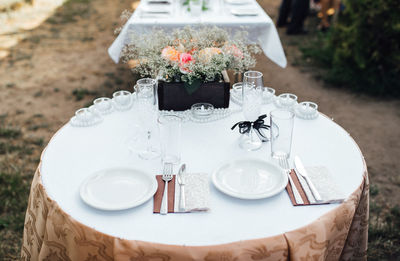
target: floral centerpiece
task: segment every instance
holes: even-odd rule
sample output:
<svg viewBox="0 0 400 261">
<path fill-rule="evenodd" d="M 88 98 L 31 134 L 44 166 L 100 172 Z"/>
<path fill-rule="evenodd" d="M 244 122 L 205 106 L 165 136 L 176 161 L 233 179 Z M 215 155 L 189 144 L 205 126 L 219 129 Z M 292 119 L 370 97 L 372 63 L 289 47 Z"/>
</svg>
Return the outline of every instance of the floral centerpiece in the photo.
<svg viewBox="0 0 400 261">
<path fill-rule="evenodd" d="M 163 88 L 169 85 L 165 83 L 174 83 L 174 87 L 178 84 L 189 95 L 194 95 L 209 83 L 213 83 L 215 88 L 222 85 L 216 83 L 224 82 L 224 76 L 227 70 L 232 70 L 238 73 L 243 72 L 254 66 L 256 61 L 252 54 L 259 52 L 259 48 L 254 45 L 248 45 L 245 40 L 247 35 L 245 31 L 236 33 L 234 36 L 230 37 L 228 32 L 222 29 L 216 27 L 208 28 L 210 27 L 194 28 L 186 27 L 169 34 L 162 30 L 153 30 L 151 34 L 141 35 L 133 34 L 131 43 L 125 46 L 121 57 L 123 61 L 131 64 L 132 71 L 139 74 L 143 77 L 148 76 L 161 79 Z"/>
</svg>

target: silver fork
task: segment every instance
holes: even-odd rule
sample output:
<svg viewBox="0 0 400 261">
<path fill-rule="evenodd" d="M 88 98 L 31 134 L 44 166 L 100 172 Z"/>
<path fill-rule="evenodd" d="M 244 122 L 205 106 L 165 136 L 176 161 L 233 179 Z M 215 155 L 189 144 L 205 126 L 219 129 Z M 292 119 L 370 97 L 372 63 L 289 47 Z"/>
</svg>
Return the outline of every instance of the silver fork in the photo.
<svg viewBox="0 0 400 261">
<path fill-rule="evenodd" d="M 301 196 L 298 191 L 291 176 L 290 175 L 290 168 L 287 157 L 282 156 L 278 158 L 279 164 L 285 171 L 287 175 L 293 192 L 295 200 L 297 204 L 304 204 L 303 200 L 302 200 Z"/>
<path fill-rule="evenodd" d="M 165 184 L 162 202 L 160 212 L 160 214 L 164 214 L 164 215 L 168 213 L 168 183 L 171 179 L 172 181 L 173 174 L 172 176 L 173 169 L 172 171 L 173 166 L 172 163 L 165 163 L 164 165 L 162 179 L 164 180 Z"/>
</svg>

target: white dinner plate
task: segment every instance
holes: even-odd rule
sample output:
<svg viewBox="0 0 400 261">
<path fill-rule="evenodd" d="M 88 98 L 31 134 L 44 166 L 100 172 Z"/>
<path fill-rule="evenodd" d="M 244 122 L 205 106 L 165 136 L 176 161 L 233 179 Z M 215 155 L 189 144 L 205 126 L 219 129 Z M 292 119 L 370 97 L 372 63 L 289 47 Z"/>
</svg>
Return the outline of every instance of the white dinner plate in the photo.
<svg viewBox="0 0 400 261">
<path fill-rule="evenodd" d="M 84 181 L 80 188 L 80 195 L 83 201 L 92 207 L 103 210 L 122 210 L 131 208 L 139 205 L 150 199 L 155 193 L 157 189 L 157 182 L 155 178 L 150 175 L 138 170 L 126 168 L 115 168 L 111 169 L 107 169 L 96 172 Z"/>
<path fill-rule="evenodd" d="M 217 188 L 222 192 L 233 197 L 244 199 L 259 199 L 271 197 L 279 193 L 284 190 L 288 182 L 288 178 L 285 172 L 281 168 L 274 164 L 265 161 L 253 159 L 246 159 L 244 160 L 236 160 L 223 165 L 214 172 L 212 176 L 212 181 Z"/>
</svg>

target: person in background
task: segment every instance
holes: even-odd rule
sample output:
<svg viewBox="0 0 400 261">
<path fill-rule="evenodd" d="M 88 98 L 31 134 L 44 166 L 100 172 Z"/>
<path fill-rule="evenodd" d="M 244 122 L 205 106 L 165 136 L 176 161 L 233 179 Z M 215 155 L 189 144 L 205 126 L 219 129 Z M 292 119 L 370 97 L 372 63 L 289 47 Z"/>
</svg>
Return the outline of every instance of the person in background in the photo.
<svg viewBox="0 0 400 261">
<path fill-rule="evenodd" d="M 328 30 L 330 26 L 329 17 L 329 16 L 334 15 L 336 17 L 339 11 L 340 5 L 340 0 L 320 0 L 320 4 L 321 8 L 320 13 L 318 16 L 322 19 L 318 27 L 319 30 L 323 31 L 323 32 Z"/>
<path fill-rule="evenodd" d="M 280 5 L 279 15 L 277 23 L 277 27 L 282 27 L 287 26 L 287 30 L 286 32 L 288 35 L 303 34 L 307 33 L 303 26 L 304 26 L 304 22 L 308 14 L 310 4 L 309 0 L 282 0 L 281 7 Z M 290 16 L 290 22 L 288 22 L 289 14 Z"/>
</svg>

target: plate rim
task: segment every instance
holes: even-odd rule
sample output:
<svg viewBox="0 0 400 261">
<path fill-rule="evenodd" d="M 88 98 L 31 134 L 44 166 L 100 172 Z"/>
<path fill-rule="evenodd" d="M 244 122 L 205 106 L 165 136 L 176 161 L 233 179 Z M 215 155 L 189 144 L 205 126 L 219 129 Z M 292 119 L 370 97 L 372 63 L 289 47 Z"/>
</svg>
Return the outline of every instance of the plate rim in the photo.
<svg viewBox="0 0 400 261">
<path fill-rule="evenodd" d="M 229 196 L 236 198 L 248 200 L 254 200 L 263 199 L 267 198 L 272 197 L 280 193 L 284 190 L 288 183 L 288 176 L 287 176 L 282 168 L 276 164 L 272 162 L 265 160 L 253 158 L 246 158 L 242 159 L 237 159 L 226 161 L 213 171 L 211 178 L 213 185 L 221 192 Z M 284 178 L 285 181 L 281 184 L 283 184 L 276 192 L 271 194 L 271 193 L 266 194 L 266 193 L 261 194 L 258 196 L 252 196 L 248 197 L 239 195 L 231 192 L 231 191 L 224 188 L 216 181 L 217 172 L 225 166 L 240 161 L 255 161 L 260 162 L 264 164 L 268 164 L 273 166 L 280 170 L 280 172 Z"/>
<path fill-rule="evenodd" d="M 99 210 L 112 211 L 116 211 L 130 209 L 141 205 L 146 202 L 152 197 L 153 197 L 156 192 L 158 188 L 158 184 L 155 177 L 153 180 L 149 174 L 145 171 L 133 168 L 125 167 L 114 167 L 110 168 L 106 168 L 97 170 L 92 173 L 87 177 L 85 179 L 81 184 L 79 190 L 79 194 L 82 201 L 89 206 Z M 94 204 L 90 201 L 84 195 L 84 191 L 89 181 L 95 177 L 95 176 L 105 172 L 109 171 L 112 170 L 125 170 L 139 172 L 149 177 L 149 179 L 151 182 L 151 189 L 147 196 L 143 197 L 143 199 L 139 201 L 135 202 L 135 204 L 127 204 L 130 206 L 114 207 L 107 207 L 101 206 Z"/>
</svg>

